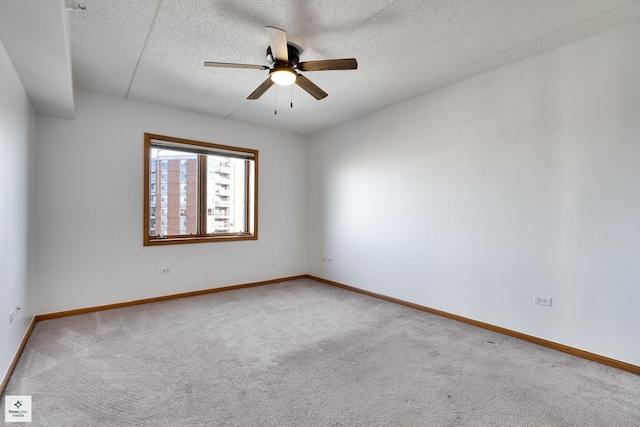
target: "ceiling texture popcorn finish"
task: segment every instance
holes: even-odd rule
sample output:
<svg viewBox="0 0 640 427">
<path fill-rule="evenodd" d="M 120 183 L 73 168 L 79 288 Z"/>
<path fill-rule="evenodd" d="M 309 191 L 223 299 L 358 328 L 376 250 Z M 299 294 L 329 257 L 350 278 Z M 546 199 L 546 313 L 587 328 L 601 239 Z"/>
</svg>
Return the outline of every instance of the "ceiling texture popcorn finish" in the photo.
<svg viewBox="0 0 640 427">
<path fill-rule="evenodd" d="M 68 11 L 74 87 L 303 134 L 308 134 L 349 119 L 435 90 L 482 73 L 596 34 L 640 18 L 640 0 L 516 0 L 450 1 L 398 0 L 320 0 L 138 0 L 134 2 L 115 0 L 83 0 L 86 11 Z M 265 31 L 266 25 L 285 29 L 288 41 L 300 48 L 300 61 L 340 58 L 358 58 L 358 69 L 350 72 L 328 71 L 309 73 L 308 77 L 330 95 L 318 102 L 297 86 L 275 87 L 257 100 L 246 100 L 247 96 L 265 80 L 265 72 L 258 70 L 203 67 L 205 61 L 231 62 L 269 65 L 264 55 L 269 44 Z"/>
</svg>

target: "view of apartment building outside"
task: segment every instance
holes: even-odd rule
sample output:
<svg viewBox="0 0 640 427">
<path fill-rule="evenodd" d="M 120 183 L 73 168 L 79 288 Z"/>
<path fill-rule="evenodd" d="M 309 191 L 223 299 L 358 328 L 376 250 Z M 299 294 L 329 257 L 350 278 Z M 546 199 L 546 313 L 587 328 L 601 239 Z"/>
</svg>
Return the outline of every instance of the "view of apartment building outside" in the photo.
<svg viewBox="0 0 640 427">
<path fill-rule="evenodd" d="M 164 236 L 197 234 L 199 209 L 198 202 L 198 155 L 165 149 L 153 149 L 151 153 L 150 166 L 150 210 L 149 235 L 154 236 Z M 202 211 L 206 216 L 202 224 L 208 234 L 234 233 L 244 231 L 246 218 L 244 160 L 214 155 L 206 155 L 207 180 L 206 199 L 207 207 Z"/>
</svg>

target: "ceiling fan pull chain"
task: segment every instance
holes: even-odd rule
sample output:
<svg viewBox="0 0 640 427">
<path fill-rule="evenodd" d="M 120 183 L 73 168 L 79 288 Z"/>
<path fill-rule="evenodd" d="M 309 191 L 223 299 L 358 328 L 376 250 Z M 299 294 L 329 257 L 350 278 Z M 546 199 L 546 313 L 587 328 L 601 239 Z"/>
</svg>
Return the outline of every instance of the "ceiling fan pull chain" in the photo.
<svg viewBox="0 0 640 427">
<path fill-rule="evenodd" d="M 291 93 L 291 99 L 290 108 L 293 108 L 293 103 L 292 99 L 293 95 L 293 88 L 291 85 L 290 91 L 291 89 L 290 95 Z"/>
<path fill-rule="evenodd" d="M 274 89 L 274 115 L 277 115 L 277 87 L 275 91 Z"/>
</svg>

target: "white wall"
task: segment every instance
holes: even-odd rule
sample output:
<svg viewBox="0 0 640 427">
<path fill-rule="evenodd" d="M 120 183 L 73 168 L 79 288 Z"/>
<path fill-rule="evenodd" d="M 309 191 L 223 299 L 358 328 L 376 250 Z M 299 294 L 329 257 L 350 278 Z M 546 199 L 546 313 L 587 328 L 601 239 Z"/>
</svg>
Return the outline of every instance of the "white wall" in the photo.
<svg viewBox="0 0 640 427">
<path fill-rule="evenodd" d="M 314 135 L 309 141 L 308 210 L 308 272 L 314 275 L 525 333 L 631 363 L 640 365 L 640 149 L 640 23 L 635 23 L 491 72 Z M 553 297 L 553 307 L 533 305 L 533 294 Z M 334 264 L 321 263 L 322 256 L 333 256 Z"/>
<path fill-rule="evenodd" d="M 9 367 L 35 313 L 35 303 L 32 284 L 33 236 L 29 231 L 29 218 L 34 214 L 34 193 L 35 176 L 32 166 L 34 156 L 36 117 L 22 85 L 3 46 L 0 42 L 0 381 L 4 378 Z M 22 308 L 12 324 L 9 324 L 9 312 L 13 310 L 16 302 L 20 303 Z"/>
<path fill-rule="evenodd" d="M 76 117 L 73 121 L 43 116 L 38 118 L 38 214 L 36 224 L 38 235 L 38 313 L 46 313 L 284 277 L 306 273 L 306 185 L 305 162 L 306 145 L 301 137 L 287 133 L 85 91 L 76 91 Z M 259 241 L 205 243 L 148 247 L 142 246 L 143 194 L 143 132 L 259 149 Z M 170 275 L 160 275 L 161 267 L 171 267 Z"/>
</svg>

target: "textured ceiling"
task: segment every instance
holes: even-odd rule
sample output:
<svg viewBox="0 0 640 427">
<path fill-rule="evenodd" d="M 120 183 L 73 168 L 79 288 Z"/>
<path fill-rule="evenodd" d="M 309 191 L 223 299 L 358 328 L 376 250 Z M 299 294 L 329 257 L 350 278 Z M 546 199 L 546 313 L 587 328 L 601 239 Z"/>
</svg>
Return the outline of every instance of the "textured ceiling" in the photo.
<svg viewBox="0 0 640 427">
<path fill-rule="evenodd" d="M 640 0 L 436 0 L 329 0 L 323 1 L 297 0 L 81 0 L 87 11 L 69 12 L 74 87 L 81 88 L 294 132 L 307 134 L 357 116 L 434 90 L 640 18 Z M 268 71 L 203 67 L 203 61 L 267 64 L 265 54 L 268 43 L 264 26 L 274 26 L 287 30 L 288 40 L 302 48 L 301 61 L 354 57 L 358 59 L 359 70 L 306 72 L 306 76 L 330 95 L 318 102 L 299 87 L 273 87 L 258 100 L 250 101 L 246 97 L 267 78 Z"/>
</svg>

